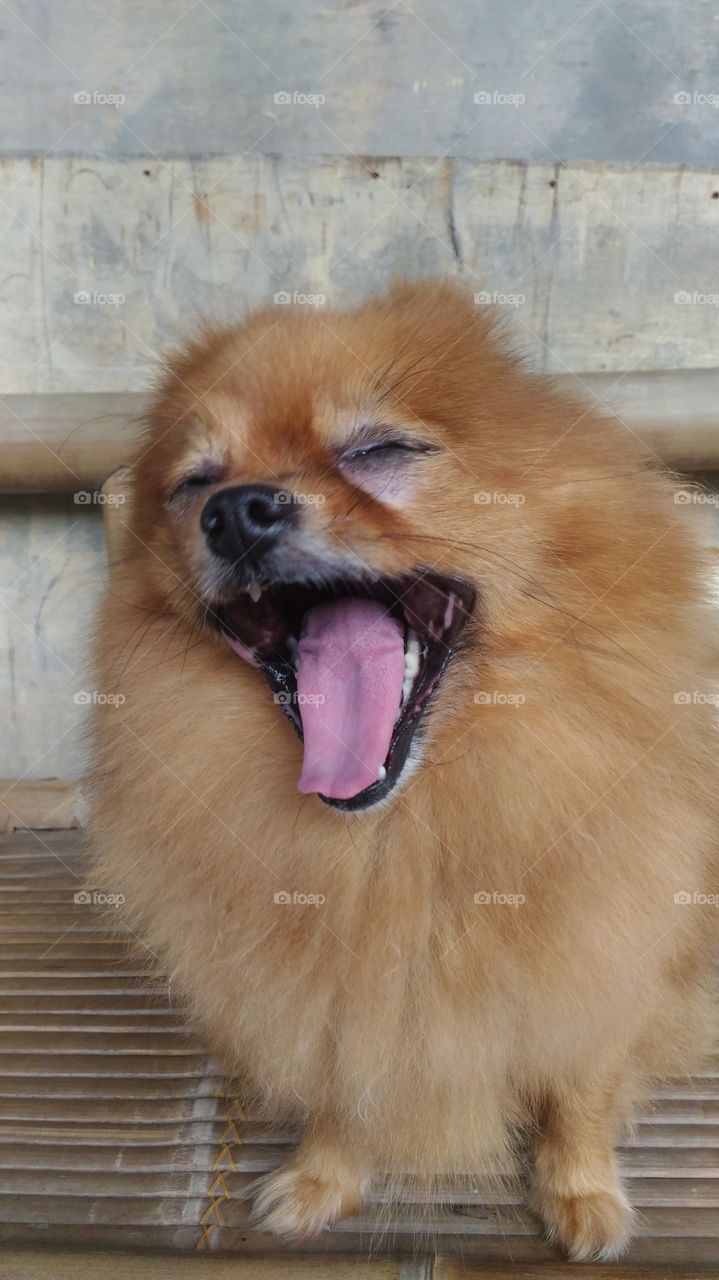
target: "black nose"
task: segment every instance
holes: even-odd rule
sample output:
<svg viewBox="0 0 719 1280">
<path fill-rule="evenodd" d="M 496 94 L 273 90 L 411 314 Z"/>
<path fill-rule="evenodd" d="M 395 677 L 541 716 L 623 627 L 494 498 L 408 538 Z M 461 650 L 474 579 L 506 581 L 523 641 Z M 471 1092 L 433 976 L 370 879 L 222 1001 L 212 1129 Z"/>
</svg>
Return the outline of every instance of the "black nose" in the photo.
<svg viewBox="0 0 719 1280">
<path fill-rule="evenodd" d="M 266 484 L 248 484 L 220 490 L 209 499 L 202 512 L 200 523 L 212 551 L 222 557 L 236 561 L 246 558 L 255 567 L 259 567 L 264 554 L 275 546 L 278 540 L 296 520 L 297 510 L 291 492 Z"/>
</svg>

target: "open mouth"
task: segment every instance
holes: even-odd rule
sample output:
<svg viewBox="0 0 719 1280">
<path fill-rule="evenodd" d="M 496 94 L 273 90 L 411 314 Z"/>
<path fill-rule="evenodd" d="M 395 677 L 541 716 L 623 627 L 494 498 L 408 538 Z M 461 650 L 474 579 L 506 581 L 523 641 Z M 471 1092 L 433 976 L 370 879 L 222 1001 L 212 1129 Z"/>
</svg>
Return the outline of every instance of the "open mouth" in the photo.
<svg viewBox="0 0 719 1280">
<path fill-rule="evenodd" d="M 474 589 L 465 580 L 420 570 L 410 575 L 367 582 L 337 578 L 322 588 L 298 583 L 258 584 L 215 611 L 213 622 L 236 653 L 263 672 L 279 704 L 304 743 L 304 762 L 298 790 L 318 793 L 324 802 L 344 810 L 362 810 L 385 798 L 399 781 L 410 751 L 476 602 Z"/>
</svg>

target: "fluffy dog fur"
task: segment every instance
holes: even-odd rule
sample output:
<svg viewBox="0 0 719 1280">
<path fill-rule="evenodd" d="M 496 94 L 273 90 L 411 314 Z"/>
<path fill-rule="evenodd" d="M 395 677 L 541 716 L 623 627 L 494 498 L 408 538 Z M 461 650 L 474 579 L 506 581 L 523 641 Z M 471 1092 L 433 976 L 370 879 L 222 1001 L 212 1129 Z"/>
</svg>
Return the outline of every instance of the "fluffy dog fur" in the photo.
<svg viewBox="0 0 719 1280">
<path fill-rule="evenodd" d="M 312 314 L 265 309 L 230 331 L 207 333 L 169 366 L 135 457 L 130 515 L 96 637 L 97 688 L 124 693 L 125 704 L 96 708 L 90 830 L 94 882 L 126 895 L 125 922 L 156 953 L 191 1012 L 229 1066 L 251 1082 L 273 1114 L 300 1120 L 307 1132 L 296 1154 L 260 1187 L 256 1213 L 281 1234 L 310 1235 L 359 1205 L 371 1176 L 489 1175 L 510 1168 L 520 1134 L 531 1133 L 535 1154 L 529 1197 L 552 1235 L 576 1258 L 621 1251 L 632 1223 L 613 1152 L 618 1126 L 650 1080 L 686 1069 L 708 1037 L 713 908 L 700 900 L 718 890 L 710 709 L 698 699 L 676 704 L 675 693 L 709 690 L 711 664 L 705 564 L 666 477 L 624 427 L 523 370 L 461 289 L 441 283 L 401 287 L 353 311 Z M 360 561 L 382 575 L 428 566 L 472 580 L 479 602 L 427 720 L 422 760 L 382 806 L 348 816 L 296 791 L 302 750 L 261 676 L 201 624 L 205 593 L 199 516 L 207 492 L 174 509 L 167 495 L 199 458 L 223 465 L 223 483 L 266 481 L 325 498 L 304 510 L 331 562 Z M 441 449 L 414 462 L 411 481 L 391 503 L 356 486 L 334 465 L 334 449 L 357 420 L 412 425 Z M 320 907 L 277 904 L 277 891 L 324 895 Z M 523 895 L 515 907 L 496 897 Z"/>
</svg>

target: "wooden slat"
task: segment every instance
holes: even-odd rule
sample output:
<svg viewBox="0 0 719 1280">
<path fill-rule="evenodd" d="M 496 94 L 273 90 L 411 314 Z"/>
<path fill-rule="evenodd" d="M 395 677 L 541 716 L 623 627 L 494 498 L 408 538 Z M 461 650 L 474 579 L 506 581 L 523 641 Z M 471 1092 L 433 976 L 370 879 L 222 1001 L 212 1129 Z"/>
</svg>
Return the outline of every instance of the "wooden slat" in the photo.
<svg viewBox="0 0 719 1280">
<path fill-rule="evenodd" d="M 570 1268 L 539 1238 L 510 1235 L 474 1237 L 456 1236 L 441 1242 L 441 1254 L 433 1256 L 434 1266 L 456 1259 L 458 1268 L 452 1275 L 515 1279 L 524 1275 L 523 1266 L 534 1264 L 533 1280 L 586 1280 L 590 1275 L 597 1280 L 670 1280 L 673 1276 L 716 1280 L 716 1237 L 694 1238 L 691 1243 L 692 1261 L 686 1265 L 687 1243 L 681 1239 L 637 1239 L 624 1266 L 615 1268 L 605 1266 Z M 222 1227 L 213 1236 L 211 1264 L 205 1261 L 205 1275 L 215 1268 L 218 1252 L 234 1253 L 232 1261 L 240 1280 L 264 1259 L 277 1269 L 269 1274 L 285 1280 L 294 1273 L 296 1256 L 307 1254 L 307 1245 L 285 1246 L 279 1251 L 275 1237 L 240 1227 Z M 386 1250 L 396 1257 L 423 1257 L 414 1233 L 411 1237 L 326 1232 L 320 1250 L 315 1248 L 312 1258 L 318 1277 L 332 1277 L 337 1259 L 345 1260 L 351 1253 L 361 1253 L 361 1261 L 354 1260 L 355 1275 L 362 1277 L 366 1263 Z M 91 1223 L 82 1229 L 82 1243 L 87 1249 L 148 1250 L 147 1227 Z M 1 1257 L 16 1258 L 15 1247 L 49 1243 L 47 1230 L 29 1223 L 0 1225 L 0 1243 L 6 1247 Z M 196 1250 L 196 1228 L 157 1224 L 152 1233 L 153 1249 L 177 1252 Z M 56 1249 L 77 1248 L 79 1236 L 77 1224 L 55 1224 L 50 1243 Z M 161 1275 L 174 1278 L 177 1258 L 162 1259 L 155 1256 L 152 1280 Z M 431 1280 L 432 1270 L 408 1273 Z M 58 1273 L 50 1266 L 47 1280 L 56 1280 Z M 440 1243 L 425 1235 L 426 1248 Z M 408 1262 L 402 1261 L 402 1280 L 406 1279 Z M 114 1270 L 109 1273 L 113 1280 L 122 1273 Z M 476 1269 L 467 1270 L 467 1264 L 476 1264 Z"/>
<path fill-rule="evenodd" d="M 172 1280 L 207 1280 L 209 1269 L 213 1280 L 287 1280 L 287 1265 L 285 1259 L 247 1258 L 240 1264 L 234 1259 L 213 1258 L 210 1270 L 206 1259 L 200 1256 L 175 1256 L 167 1265 L 156 1255 L 143 1255 L 114 1252 L 108 1253 L 94 1251 L 90 1254 L 71 1251 L 49 1254 L 38 1249 L 13 1249 L 0 1255 L 0 1280 L 157 1280 L 164 1274 L 171 1275 Z M 420 1264 L 385 1258 L 364 1259 L 359 1273 L 356 1259 L 333 1258 L 326 1261 L 315 1256 L 310 1258 L 292 1257 L 292 1275 L 299 1280 L 358 1280 L 358 1275 L 364 1280 L 421 1280 L 429 1275 Z M 688 1275 L 686 1280 L 694 1280 L 694 1275 Z"/>
<path fill-rule="evenodd" d="M 146 400 L 135 393 L 9 395 L 0 400 L 0 492 L 55 492 L 90 493 L 99 490 L 106 478 L 127 461 Z M 686 369 L 674 371 L 658 370 L 646 372 L 560 374 L 556 381 L 568 390 L 596 398 L 600 408 L 610 407 L 618 412 L 626 425 L 646 442 L 648 449 L 673 466 L 687 470 L 710 469 L 719 465 L 719 369 Z"/>
<path fill-rule="evenodd" d="M 134 435 L 137 416 L 143 412 L 145 398 L 133 393 L 104 393 L 82 394 L 64 393 L 56 395 L 9 395 L 4 397 L 0 411 L 0 490 L 7 492 L 78 492 L 98 490 L 109 473 L 124 464 Z"/>
<path fill-rule="evenodd" d="M 654 370 L 647 372 L 630 372 L 623 376 L 598 372 L 580 375 L 582 381 L 601 403 L 612 408 L 626 425 L 634 431 L 659 458 L 676 469 L 691 471 L 711 470 L 719 465 L 719 369 L 698 369 Z M 568 390 L 581 391 L 572 376 L 564 378 Z"/>
<path fill-rule="evenodd" d="M 639 1266 L 632 1264 L 604 1264 L 596 1268 L 564 1262 L 560 1271 L 554 1273 L 558 1280 L 585 1280 L 588 1275 L 593 1274 L 606 1280 L 670 1280 L 673 1275 L 681 1275 L 682 1280 L 706 1280 L 716 1272 L 703 1269 L 681 1267 L 681 1272 L 664 1266 L 660 1268 Z M 446 1258 L 436 1258 L 432 1280 L 507 1280 L 511 1276 L 512 1280 L 549 1280 L 549 1273 L 544 1266 L 515 1265 L 510 1268 L 491 1266 L 468 1266 L 462 1261 Z"/>
<path fill-rule="evenodd" d="M 0 832 L 10 832 L 22 828 L 41 830 L 79 827 L 80 811 L 77 783 L 53 780 L 36 782 L 27 780 L 17 781 L 0 780 Z M 4 426 L 0 409 L 0 476 L 4 474 L 4 457 L 6 448 L 20 466 L 14 441 L 4 437 Z M 42 448 L 36 440 L 35 447 Z"/>
</svg>

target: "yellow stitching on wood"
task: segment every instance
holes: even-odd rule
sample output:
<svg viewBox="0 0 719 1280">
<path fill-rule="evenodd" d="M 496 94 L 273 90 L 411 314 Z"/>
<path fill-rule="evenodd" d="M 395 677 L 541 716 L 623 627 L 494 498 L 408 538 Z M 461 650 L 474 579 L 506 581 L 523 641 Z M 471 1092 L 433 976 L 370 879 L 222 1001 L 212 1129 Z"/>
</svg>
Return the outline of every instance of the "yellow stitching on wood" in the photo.
<svg viewBox="0 0 719 1280">
<path fill-rule="evenodd" d="M 200 1226 L 206 1226 L 206 1218 L 212 1214 L 214 1215 L 216 1225 L 223 1226 L 224 1224 L 217 1199 L 213 1199 L 201 1217 L 200 1222 Z"/>
<path fill-rule="evenodd" d="M 212 1166 L 216 1176 L 208 1191 L 209 1203 L 200 1218 L 199 1225 L 200 1234 L 195 1246 L 196 1250 L 205 1249 L 209 1251 L 211 1247 L 210 1232 L 224 1225 L 220 1207 L 220 1199 L 231 1200 L 232 1197 L 226 1186 L 223 1170 L 217 1167 L 224 1161 L 228 1162 L 233 1172 L 238 1169 L 232 1154 L 232 1147 L 242 1145 L 242 1139 L 234 1120 L 244 1120 L 244 1114 L 239 1100 L 235 1097 L 227 1098 L 223 1090 L 217 1090 L 216 1097 L 227 1100 L 228 1105 L 225 1115 L 226 1127 L 220 1138 L 220 1150 Z M 211 1216 L 215 1219 L 214 1223 L 206 1221 Z M 221 1190 L 218 1194 L 218 1185 Z"/>
</svg>

